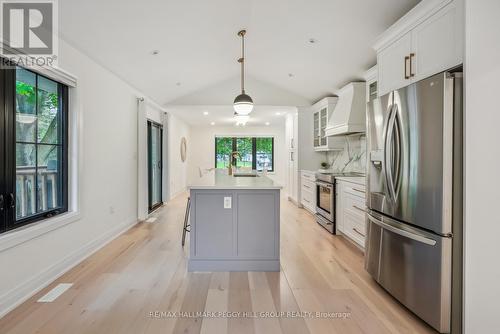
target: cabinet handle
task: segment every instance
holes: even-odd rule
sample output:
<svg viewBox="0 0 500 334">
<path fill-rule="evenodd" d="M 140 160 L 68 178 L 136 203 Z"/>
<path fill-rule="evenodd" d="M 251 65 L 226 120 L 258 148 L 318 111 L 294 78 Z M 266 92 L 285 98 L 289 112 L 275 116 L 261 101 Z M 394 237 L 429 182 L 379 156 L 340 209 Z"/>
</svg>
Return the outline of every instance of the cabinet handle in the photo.
<svg viewBox="0 0 500 334">
<path fill-rule="evenodd" d="M 310 201 L 304 198 L 303 200 L 308 203 L 310 203 Z"/>
<path fill-rule="evenodd" d="M 350 188 L 354 191 L 359 192 L 364 194 L 365 192 L 365 191 L 358 189 L 354 188 Z"/>
<path fill-rule="evenodd" d="M 351 206 L 356 209 L 365 213 L 366 213 L 366 210 L 363 209 L 355 205 Z"/>
<path fill-rule="evenodd" d="M 404 65 L 405 63 L 404 68 L 404 73 L 405 79 L 409 79 L 411 77 L 408 74 L 408 62 L 410 59 L 410 57 L 409 56 L 405 56 Z M 410 73 L 411 71 L 411 60 L 410 62 Z"/>
<path fill-rule="evenodd" d="M 293 163 L 294 159 L 294 152 L 290 152 L 290 161 L 292 161 Z"/>
<path fill-rule="evenodd" d="M 412 66 L 413 60 L 414 56 L 415 58 L 415 53 L 411 53 L 409 57 L 410 61 L 410 68 L 409 66 L 410 72 L 410 77 L 414 77 L 416 75 L 413 72 Z"/>
<path fill-rule="evenodd" d="M 309 186 L 305 185 L 303 185 L 304 188 L 311 189 Z"/>
<path fill-rule="evenodd" d="M 360 235 L 360 236 L 365 237 L 365 234 L 362 233 L 355 228 L 353 228 L 353 231 Z"/>
</svg>

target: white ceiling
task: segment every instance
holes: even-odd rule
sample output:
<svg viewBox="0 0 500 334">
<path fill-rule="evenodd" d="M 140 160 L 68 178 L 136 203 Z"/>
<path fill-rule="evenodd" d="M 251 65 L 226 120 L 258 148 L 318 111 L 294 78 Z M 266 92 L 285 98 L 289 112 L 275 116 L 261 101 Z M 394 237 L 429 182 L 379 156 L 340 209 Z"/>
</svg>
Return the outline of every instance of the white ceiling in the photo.
<svg viewBox="0 0 500 334">
<path fill-rule="evenodd" d="M 311 103 L 326 95 L 330 95 L 347 82 L 359 78 L 363 72 L 375 63 L 375 55 L 371 46 L 378 35 L 416 4 L 418 0 L 222 0 L 133 0 L 59 0 L 60 26 L 61 37 L 100 63 L 161 104 L 168 104 L 175 100 L 188 104 L 188 99 L 182 98 L 215 86 L 227 88 L 223 83 L 235 79 L 239 74 L 239 67 L 236 61 L 240 53 L 240 41 L 236 34 L 240 28 L 247 28 L 247 73 L 257 80 L 277 87 Z M 236 86 L 232 91 L 227 93 L 231 98 L 227 103 L 231 103 L 240 88 Z M 272 104 L 265 101 L 254 100 L 257 105 Z M 318 42 L 312 45 L 307 41 L 312 37 Z M 153 50 L 161 51 L 157 56 L 150 55 Z"/>
<path fill-rule="evenodd" d="M 209 105 L 205 106 L 199 105 L 194 106 L 178 106 L 168 107 L 167 111 L 174 114 L 192 126 L 198 126 L 202 127 L 211 126 L 236 126 L 236 122 L 233 116 L 234 111 L 231 105 Z M 285 123 L 285 116 L 287 113 L 296 112 L 298 108 L 291 107 L 267 106 L 257 105 L 251 113 L 249 120 L 245 126 L 248 127 L 261 127 L 265 126 L 276 127 L 283 127 Z M 208 113 L 205 116 L 204 112 Z"/>
</svg>

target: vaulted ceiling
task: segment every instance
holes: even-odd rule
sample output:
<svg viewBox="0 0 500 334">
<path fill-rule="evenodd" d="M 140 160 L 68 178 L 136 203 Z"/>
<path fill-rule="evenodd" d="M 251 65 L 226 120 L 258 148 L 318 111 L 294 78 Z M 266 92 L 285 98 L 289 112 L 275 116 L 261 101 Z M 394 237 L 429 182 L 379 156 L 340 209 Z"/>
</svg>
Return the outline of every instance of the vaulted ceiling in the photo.
<svg viewBox="0 0 500 334">
<path fill-rule="evenodd" d="M 246 48 L 247 73 L 256 80 L 279 88 L 311 103 L 326 95 L 332 94 L 344 84 L 354 79 L 360 79 L 362 72 L 375 64 L 375 55 L 371 47 L 376 37 L 416 4 L 418 0 L 187 0 L 59 0 L 60 34 L 62 38 L 100 63 L 161 104 L 170 104 L 177 100 L 189 105 L 188 97 L 204 90 L 229 89 L 227 84 L 239 76 L 239 67 L 236 61 L 240 54 L 240 40 L 235 33 L 242 28 L 247 28 Z M 237 94 L 239 88 L 236 84 L 230 92 L 220 92 L 232 96 Z M 273 104 L 268 101 L 256 101 L 256 104 Z M 160 51 L 156 56 L 152 54 L 154 50 Z"/>
</svg>

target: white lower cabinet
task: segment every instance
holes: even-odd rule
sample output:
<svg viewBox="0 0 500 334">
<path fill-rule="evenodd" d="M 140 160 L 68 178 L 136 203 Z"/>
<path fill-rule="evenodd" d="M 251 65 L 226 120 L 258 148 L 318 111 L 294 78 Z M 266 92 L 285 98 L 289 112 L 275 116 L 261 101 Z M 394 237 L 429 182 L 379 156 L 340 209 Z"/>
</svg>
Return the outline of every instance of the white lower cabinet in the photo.
<svg viewBox="0 0 500 334">
<path fill-rule="evenodd" d="M 312 213 L 316 213 L 316 194 L 315 175 L 313 171 L 306 171 L 302 170 L 301 173 L 301 185 L 300 192 L 301 200 L 300 202 L 303 207 Z"/>
<path fill-rule="evenodd" d="M 365 216 L 364 211 L 366 206 L 365 203 L 365 186 L 350 182 L 337 180 L 336 215 L 336 222 L 337 232 L 355 243 L 360 247 L 364 249 L 366 231 L 365 222 Z"/>
</svg>

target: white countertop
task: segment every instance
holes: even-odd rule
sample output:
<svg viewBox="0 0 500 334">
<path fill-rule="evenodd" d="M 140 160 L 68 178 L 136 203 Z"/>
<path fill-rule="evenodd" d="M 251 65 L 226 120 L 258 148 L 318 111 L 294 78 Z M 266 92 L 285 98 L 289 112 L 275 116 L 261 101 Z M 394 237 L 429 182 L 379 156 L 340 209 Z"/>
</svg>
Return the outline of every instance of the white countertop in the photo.
<svg viewBox="0 0 500 334">
<path fill-rule="evenodd" d="M 340 176 L 334 178 L 341 181 L 344 181 L 354 183 L 360 185 L 365 186 L 366 182 L 366 177 L 362 176 Z"/>
<path fill-rule="evenodd" d="M 201 177 L 196 181 L 189 185 L 188 184 L 188 189 L 257 189 L 280 189 L 283 187 L 270 178 L 260 174 L 256 177 L 237 177 L 228 175 L 227 169 L 217 169 L 212 171 L 211 171 Z"/>
</svg>

